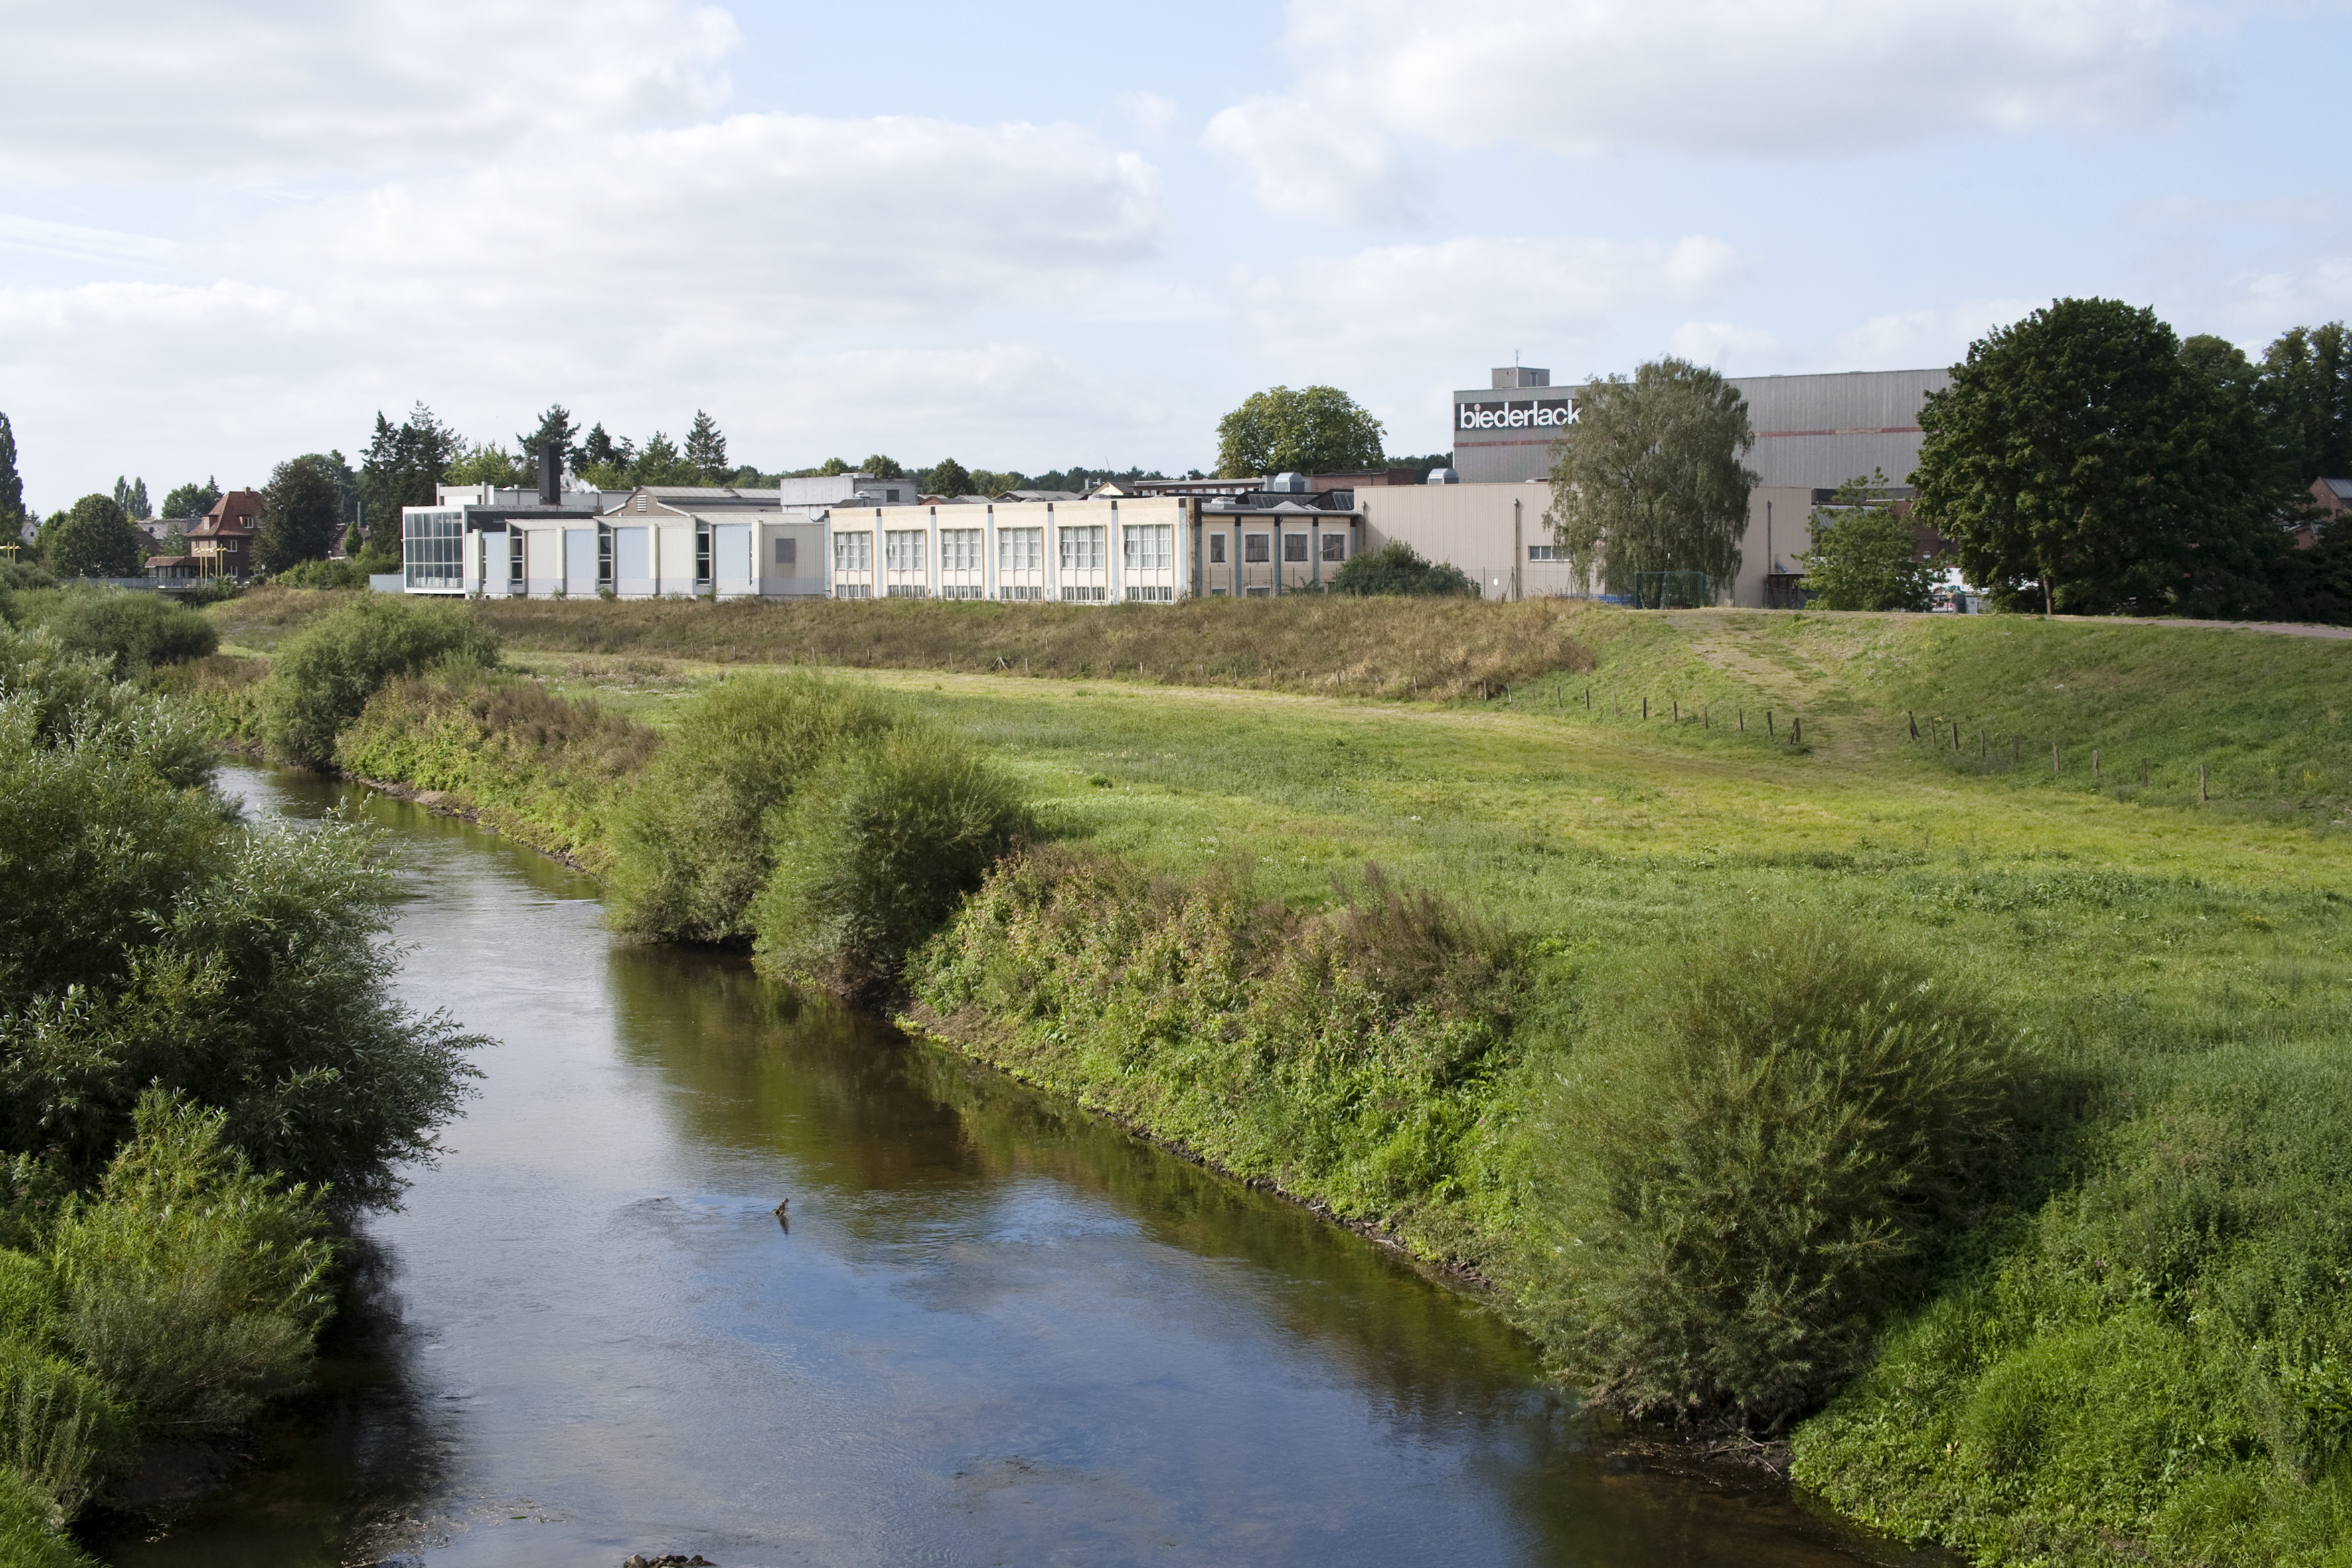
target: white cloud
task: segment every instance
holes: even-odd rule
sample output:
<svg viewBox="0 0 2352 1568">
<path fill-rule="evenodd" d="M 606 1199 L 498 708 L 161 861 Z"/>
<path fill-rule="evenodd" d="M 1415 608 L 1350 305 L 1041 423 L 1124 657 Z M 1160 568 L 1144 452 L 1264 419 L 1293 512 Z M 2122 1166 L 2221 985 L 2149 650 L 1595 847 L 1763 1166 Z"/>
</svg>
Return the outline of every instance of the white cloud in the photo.
<svg viewBox="0 0 2352 1568">
<path fill-rule="evenodd" d="M 1769 359 L 1782 351 L 1780 341 L 1769 332 L 1722 321 L 1687 321 L 1677 326 L 1668 339 L 1668 349 L 1676 356 L 1734 375 L 1762 367 Z"/>
<path fill-rule="evenodd" d="M 1268 271 L 1237 268 L 1234 278 L 1249 326 L 1262 344 L 1281 356 L 1363 363 L 1430 349 L 1463 352 L 1486 342 L 1490 352 L 1549 342 L 1546 353 L 1598 341 L 1614 319 L 1632 311 L 1701 305 L 1718 297 L 1746 270 L 1745 259 L 1712 236 L 1693 236 L 1671 242 L 1540 237 L 1473 237 L 1369 248 L 1346 257 L 1305 258 Z"/>
<path fill-rule="evenodd" d="M 1829 341 L 1830 369 L 1932 368 L 1956 363 L 1964 358 L 1970 342 L 2023 318 L 2046 301 L 1978 299 L 1946 307 L 1925 308 L 1872 317 L 1859 326 L 1833 335 Z"/>
<path fill-rule="evenodd" d="M 1168 129 L 1178 110 L 1175 103 L 1163 96 L 1148 90 L 1132 90 L 1119 95 L 1115 102 L 1144 141 L 1154 145 L 1164 144 Z"/>
<path fill-rule="evenodd" d="M 1239 175 L 1257 202 L 1268 211 L 1292 219 L 1317 219 L 1375 226 L 1408 225 L 1419 221 L 1431 187 L 1427 167 L 1402 155 L 1391 138 L 1333 94 L 1255 96 L 1221 111 L 1209 121 L 1199 142 Z"/>
<path fill-rule="evenodd" d="M 1457 149 L 1507 142 L 1580 155 L 1623 146 L 1767 153 L 1878 148 L 1954 129 L 2164 119 L 2210 91 L 2198 52 L 2201 34 L 2222 23 L 2226 8 L 2210 0 L 1568 0 L 1465 11 L 1412 0 L 1292 0 L 1286 42 L 1305 96 L 1345 108 L 1358 134 L 1393 131 Z"/>
<path fill-rule="evenodd" d="M 719 62 L 740 39 L 730 15 L 694 0 L 574 0 L 559 9 L 536 0 L 102 0 L 68 5 L 10 5 L 0 68 L 0 179 L 42 184 L 90 177 L 142 180 L 200 174 L 234 180 L 288 171 L 383 168 L 436 157 L 474 158 L 517 142 L 549 142 L 710 113 L 728 92 Z"/>
</svg>

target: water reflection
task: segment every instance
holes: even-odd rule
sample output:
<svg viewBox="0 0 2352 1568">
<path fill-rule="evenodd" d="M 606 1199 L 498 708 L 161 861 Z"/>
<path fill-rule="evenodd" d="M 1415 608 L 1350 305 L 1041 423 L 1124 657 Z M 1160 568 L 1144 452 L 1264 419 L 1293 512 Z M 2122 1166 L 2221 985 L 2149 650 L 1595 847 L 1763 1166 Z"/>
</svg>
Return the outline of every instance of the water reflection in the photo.
<svg viewBox="0 0 2352 1568">
<path fill-rule="evenodd" d="M 270 1430 L 266 1461 L 158 1542 L 107 1542 L 118 1564 L 310 1564 L 407 1553 L 434 1565 L 616 1563 L 630 1551 L 698 1552 L 727 1568 L 779 1563 L 1817 1563 L 1851 1561 L 1855 1543 L 1807 1519 L 1774 1491 L 1696 1485 L 1619 1459 L 1538 1383 L 1525 1345 L 1486 1315 L 1366 1243 L 860 1016 L 793 1003 L 728 958 L 617 943 L 601 931 L 583 880 L 464 825 L 366 797 L 356 805 L 393 830 L 408 876 L 404 992 L 502 1040 L 447 1160 L 420 1175 L 405 1210 L 370 1222 L 383 1260 L 344 1321 L 319 1395 Z M 232 782 L 268 810 L 314 815 L 335 792 L 247 772 Z"/>
</svg>

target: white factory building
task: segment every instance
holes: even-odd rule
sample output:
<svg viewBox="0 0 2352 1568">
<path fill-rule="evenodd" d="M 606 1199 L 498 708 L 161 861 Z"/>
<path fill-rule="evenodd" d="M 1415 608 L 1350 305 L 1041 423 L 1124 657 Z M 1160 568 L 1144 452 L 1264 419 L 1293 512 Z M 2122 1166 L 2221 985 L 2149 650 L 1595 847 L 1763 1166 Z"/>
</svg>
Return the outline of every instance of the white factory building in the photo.
<svg viewBox="0 0 2352 1568">
<path fill-rule="evenodd" d="M 1019 491 L 1004 498 L 921 499 L 911 481 L 861 474 L 787 479 L 771 489 L 650 486 L 622 493 L 562 489 L 553 462 L 543 459 L 538 490 L 442 486 L 434 506 L 404 508 L 404 588 L 407 593 L 525 597 L 929 598 L 1104 605 L 1317 591 L 1354 553 L 1402 541 L 1427 558 L 1461 567 L 1488 597 L 1584 596 L 1594 589 L 1555 557 L 1546 516 L 1550 447 L 1575 419 L 1581 386 L 1552 386 L 1549 371 L 1515 365 L 1492 372 L 1490 385 L 1453 395 L 1454 468 L 1427 476 L 1398 471 L 1104 486 L 1082 498 Z M 1906 484 L 1920 448 L 1919 408 L 1948 373 L 1928 370 L 1732 379 L 1748 402 L 1758 440 L 1744 460 L 1758 473 L 1738 580 L 1717 589 L 1727 603 L 1752 606 L 1792 604 L 1814 510 L 1843 481 L 1879 471 L 1896 488 Z"/>
</svg>

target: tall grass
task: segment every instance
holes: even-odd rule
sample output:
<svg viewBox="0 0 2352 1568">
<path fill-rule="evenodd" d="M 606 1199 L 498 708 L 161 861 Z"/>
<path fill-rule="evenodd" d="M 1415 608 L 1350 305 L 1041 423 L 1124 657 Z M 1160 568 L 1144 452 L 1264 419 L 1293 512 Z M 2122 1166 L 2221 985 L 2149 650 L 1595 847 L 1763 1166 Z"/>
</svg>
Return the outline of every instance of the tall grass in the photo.
<svg viewBox="0 0 2352 1568">
<path fill-rule="evenodd" d="M 611 865 L 614 818 L 656 752 L 653 730 L 594 702 L 552 696 L 544 684 L 513 674 L 461 665 L 444 667 L 393 682 L 373 699 L 338 739 L 337 760 L 347 772 L 362 778 L 394 781 L 457 795 L 487 824 L 523 841 L 602 871 Z"/>
<path fill-rule="evenodd" d="M 488 600 L 471 609 L 511 647 L 551 652 L 650 654 L 698 661 L 943 670 L 1334 693 L 1378 699 L 1453 699 L 1493 694 L 1547 670 L 1584 668 L 1591 662 L 1575 635 L 1575 609 L 1562 602 L 1486 604 L 1474 598 L 1415 599 L 1296 595 L 1276 599 L 1200 599 L 1165 605 L 1087 606 L 920 601 L 742 602 Z M 252 595 L 215 614 L 253 617 L 223 623 L 246 640 L 262 640 L 295 620 L 292 607 Z"/>
<path fill-rule="evenodd" d="M 913 986 L 928 1026 L 983 1058 L 1189 1145 L 1230 1169 L 1326 1200 L 1341 1214 L 1374 1219 L 1444 1194 L 1456 1184 L 1496 1075 L 1510 1059 L 1512 1029 L 1529 975 L 1526 948 L 1502 930 L 1446 901 L 1398 889 L 1373 872 L 1323 915 L 1305 915 L 1256 893 L 1248 866 L 1227 859 L 1194 879 L 1153 878 L 1115 858 L 1067 846 L 1043 846 L 1003 865 L 919 957 Z"/>
</svg>

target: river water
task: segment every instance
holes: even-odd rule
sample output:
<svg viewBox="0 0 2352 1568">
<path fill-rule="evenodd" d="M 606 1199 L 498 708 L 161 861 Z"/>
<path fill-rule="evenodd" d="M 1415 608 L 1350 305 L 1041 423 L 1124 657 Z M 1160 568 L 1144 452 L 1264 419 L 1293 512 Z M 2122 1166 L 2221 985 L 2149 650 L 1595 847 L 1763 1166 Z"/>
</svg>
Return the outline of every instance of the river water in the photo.
<svg viewBox="0 0 2352 1568">
<path fill-rule="evenodd" d="M 398 1212 L 370 1216 L 352 1304 L 331 1332 L 317 1392 L 262 1431 L 256 1463 L 163 1529 L 122 1523 L 95 1544 L 118 1568 L 303 1568 L 390 1562 L 436 1568 L 613 1568 L 632 1552 L 699 1553 L 723 1568 L 779 1564 L 1718 1564 L 1781 1568 L 1909 1558 L 1804 1512 L 1776 1488 L 1638 1459 L 1541 1384 L 1523 1341 L 1377 1247 L 863 1017 L 793 1005 L 731 958 L 624 943 L 602 931 L 593 883 L 482 830 L 352 788 L 232 766 L 223 781 L 257 816 L 312 819 L 340 801 L 383 827 L 404 872 L 402 995 L 494 1037 L 478 1096 Z"/>
</svg>

